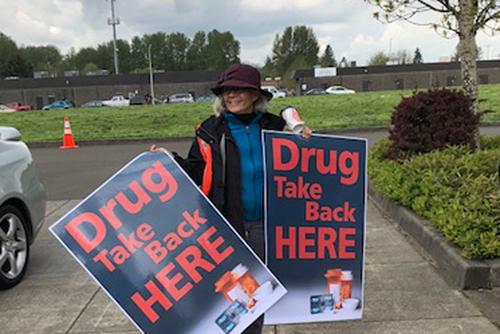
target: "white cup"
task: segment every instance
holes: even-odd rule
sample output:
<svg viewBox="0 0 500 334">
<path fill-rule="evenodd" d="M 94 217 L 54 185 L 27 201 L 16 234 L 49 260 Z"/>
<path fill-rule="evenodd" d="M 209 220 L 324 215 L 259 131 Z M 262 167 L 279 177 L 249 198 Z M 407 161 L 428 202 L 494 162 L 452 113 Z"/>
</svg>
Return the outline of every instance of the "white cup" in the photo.
<svg viewBox="0 0 500 334">
<path fill-rule="evenodd" d="M 287 127 L 295 133 L 300 133 L 304 127 L 304 123 L 300 118 L 300 117 L 295 109 L 290 107 L 287 107 L 281 111 L 281 115 L 284 120 L 285 120 Z"/>
</svg>

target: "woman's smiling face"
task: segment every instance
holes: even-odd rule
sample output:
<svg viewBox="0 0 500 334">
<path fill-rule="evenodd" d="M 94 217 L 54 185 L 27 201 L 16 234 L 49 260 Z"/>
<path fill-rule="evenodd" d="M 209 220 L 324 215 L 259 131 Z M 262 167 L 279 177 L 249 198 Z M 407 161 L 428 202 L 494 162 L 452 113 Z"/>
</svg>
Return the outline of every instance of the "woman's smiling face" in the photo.
<svg viewBox="0 0 500 334">
<path fill-rule="evenodd" d="M 249 114 L 253 112 L 254 106 L 254 102 L 259 98 L 259 92 L 250 89 L 234 88 L 227 88 L 223 93 L 223 100 L 224 104 L 229 112 L 236 114 Z"/>
</svg>

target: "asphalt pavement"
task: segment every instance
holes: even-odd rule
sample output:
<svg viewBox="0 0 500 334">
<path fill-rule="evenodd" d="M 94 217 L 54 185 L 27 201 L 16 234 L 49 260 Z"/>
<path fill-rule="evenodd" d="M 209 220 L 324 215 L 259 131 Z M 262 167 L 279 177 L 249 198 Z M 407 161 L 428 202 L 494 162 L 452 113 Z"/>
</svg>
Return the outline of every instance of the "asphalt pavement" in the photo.
<svg viewBox="0 0 500 334">
<path fill-rule="evenodd" d="M 93 333 L 138 333 L 137 329 L 102 290 L 48 231 L 49 227 L 105 180 L 136 155 L 148 148 L 149 144 L 139 143 L 135 144 L 84 147 L 73 151 L 58 150 L 54 148 L 37 148 L 32 150 L 36 164 L 49 193 L 47 216 L 43 229 L 32 249 L 31 263 L 24 281 L 15 289 L 0 292 L 0 334 L 62 333 L 88 334 Z M 359 333 L 391 334 L 402 333 L 420 334 L 429 333 L 500 333 L 494 322 L 500 313 L 500 290 L 464 292 L 448 286 L 433 265 L 413 247 L 411 240 L 402 234 L 395 223 L 383 216 L 369 199 L 367 217 L 365 304 L 363 320 L 355 321 L 269 326 L 264 330 L 266 334 L 312 333 L 316 334 Z M 384 132 L 359 132 L 349 135 L 368 138 L 371 146 L 378 138 L 385 136 Z M 184 154 L 190 142 L 176 143 L 168 142 L 161 145 Z M 499 133 L 498 128 L 487 128 L 488 133 Z"/>
<path fill-rule="evenodd" d="M 35 147 L 31 148 L 36 168 L 42 182 L 46 189 L 49 200 L 83 199 L 101 184 L 137 155 L 148 150 L 153 143 L 166 148 L 173 152 L 177 152 L 185 157 L 193 140 L 167 140 L 163 141 L 145 140 L 133 143 L 124 143 L 118 140 L 115 144 L 105 145 L 81 145 L 79 149 L 71 150 L 63 150 L 58 148 L 59 145 L 55 144 L 51 147 Z M 369 148 L 382 138 L 386 137 L 389 132 L 385 129 L 368 129 L 362 130 L 356 129 L 355 130 L 328 131 L 332 134 L 362 138 L 367 138 Z M 486 135 L 500 134 L 500 125 L 495 126 L 481 126 L 481 134 Z"/>
</svg>

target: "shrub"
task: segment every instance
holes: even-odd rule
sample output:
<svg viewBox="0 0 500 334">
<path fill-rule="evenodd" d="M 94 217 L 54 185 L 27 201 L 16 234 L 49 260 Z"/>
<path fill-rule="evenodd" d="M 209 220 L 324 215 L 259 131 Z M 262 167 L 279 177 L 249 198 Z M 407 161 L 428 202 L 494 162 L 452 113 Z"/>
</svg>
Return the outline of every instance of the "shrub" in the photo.
<svg viewBox="0 0 500 334">
<path fill-rule="evenodd" d="M 500 196 L 498 186 L 498 164 L 500 136 L 486 139 L 482 139 L 482 143 L 488 143 L 492 148 L 477 150 L 471 153 L 467 146 L 455 146 L 425 154 L 414 154 L 401 163 L 384 157 L 391 146 L 391 142 L 387 139 L 380 141 L 370 150 L 368 174 L 378 191 L 388 198 L 397 202 L 411 209 L 421 216 L 429 220 L 448 240 L 461 248 L 463 257 L 474 259 L 500 258 Z"/>
<path fill-rule="evenodd" d="M 466 96 L 463 92 L 458 90 L 438 89 L 434 88 L 427 91 L 416 92 L 411 97 L 403 98 L 392 114 L 392 127 L 389 138 L 393 141 L 391 148 L 388 152 L 388 157 L 399 160 L 411 153 L 426 153 L 437 149 L 441 150 L 449 146 L 460 145 L 467 145 L 472 149 L 476 148 L 475 134 L 478 128 L 480 116 L 471 112 L 472 99 Z"/>
</svg>

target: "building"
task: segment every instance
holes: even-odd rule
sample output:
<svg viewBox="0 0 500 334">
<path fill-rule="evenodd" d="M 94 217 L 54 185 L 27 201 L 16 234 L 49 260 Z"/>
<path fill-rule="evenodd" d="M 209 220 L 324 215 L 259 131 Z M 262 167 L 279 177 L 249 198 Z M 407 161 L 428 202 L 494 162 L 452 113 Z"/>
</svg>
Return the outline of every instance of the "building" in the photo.
<svg viewBox="0 0 500 334">
<path fill-rule="evenodd" d="M 334 85 L 341 85 L 359 92 L 370 91 L 424 88 L 435 86 L 445 87 L 461 85 L 460 63 L 456 62 L 436 63 L 358 67 L 353 64 L 349 67 L 341 67 L 326 71 L 316 68 L 295 71 L 292 75 L 296 85 L 295 92 L 303 92 L 312 88 L 324 88 Z M 5 80 L 0 80 L 0 103 L 15 101 L 34 106 L 37 110 L 56 100 L 64 99 L 74 102 L 77 107 L 90 100 L 106 100 L 117 94 L 122 94 L 126 96 L 133 94 L 145 95 L 150 93 L 149 74 L 98 75 L 92 76 L 71 76 L 52 78 Z M 211 94 L 210 88 L 215 85 L 221 70 L 215 71 L 178 71 L 158 73 L 154 73 L 154 82 L 155 98 L 159 98 L 178 93 L 190 93 L 196 96 Z M 478 80 L 480 84 L 500 83 L 500 60 L 490 60 L 486 61 L 478 61 Z M 274 81 L 264 81 L 263 84 L 280 86 L 280 78 L 274 78 Z"/>
<path fill-rule="evenodd" d="M 77 76 L 36 79 L 32 78 L 13 80 L 0 80 L 0 103 L 15 101 L 34 106 L 36 110 L 40 109 L 45 105 L 49 104 L 56 100 L 63 100 L 72 101 L 78 106 L 92 100 L 106 100 L 117 94 L 122 94 L 126 96 L 137 93 L 143 95 L 150 93 L 150 87 L 149 74 L 123 74 L 110 76 L 97 75 L 93 76 Z M 177 71 L 175 72 L 154 73 L 154 89 L 156 98 L 177 93 L 191 93 L 196 96 L 210 94 L 210 88 L 214 86 L 221 71 Z"/>
<path fill-rule="evenodd" d="M 340 67 L 336 69 L 336 75 L 332 76 L 315 76 L 315 70 L 313 69 L 295 71 L 292 76 L 296 83 L 296 92 L 302 92 L 314 88 L 325 88 L 335 85 L 340 85 L 359 92 L 387 90 L 396 90 L 420 88 L 458 86 L 462 84 L 459 62 L 450 62 L 448 63 L 434 63 L 379 66 L 351 67 Z M 477 61 L 478 73 L 478 84 L 500 84 L 500 60 Z"/>
</svg>

